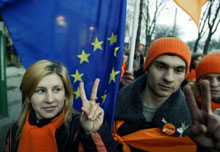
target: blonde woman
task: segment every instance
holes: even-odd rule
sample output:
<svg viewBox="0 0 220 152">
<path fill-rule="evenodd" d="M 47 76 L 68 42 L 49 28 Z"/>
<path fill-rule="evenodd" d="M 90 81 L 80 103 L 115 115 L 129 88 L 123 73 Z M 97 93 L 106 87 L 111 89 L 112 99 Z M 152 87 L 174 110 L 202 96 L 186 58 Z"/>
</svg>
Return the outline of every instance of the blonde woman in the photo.
<svg viewBox="0 0 220 152">
<path fill-rule="evenodd" d="M 90 99 L 88 102 L 84 89 L 84 85 L 81 81 L 80 86 L 80 91 L 82 102 L 82 109 L 83 113 L 81 114 L 72 108 L 73 100 L 73 92 L 68 73 L 66 68 L 60 62 L 45 60 L 40 60 L 29 67 L 23 77 L 20 88 L 22 93 L 22 99 L 23 105 L 20 117 L 19 117 L 17 122 L 10 128 L 7 137 L 6 150 L 7 152 L 11 151 L 26 152 L 32 151 L 34 152 L 77 151 L 115 151 L 115 144 L 107 124 L 103 119 L 104 113 L 103 109 L 95 102 L 99 82 L 99 78 L 95 81 Z"/>
</svg>

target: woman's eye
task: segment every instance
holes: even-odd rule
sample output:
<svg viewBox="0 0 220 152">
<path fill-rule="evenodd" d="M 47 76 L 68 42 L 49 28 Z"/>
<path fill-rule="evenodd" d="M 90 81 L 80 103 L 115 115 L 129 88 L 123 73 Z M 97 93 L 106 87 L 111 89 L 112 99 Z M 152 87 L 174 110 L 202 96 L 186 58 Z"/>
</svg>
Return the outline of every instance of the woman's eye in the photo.
<svg viewBox="0 0 220 152">
<path fill-rule="evenodd" d="M 34 92 L 41 94 L 45 92 L 45 90 L 43 89 L 38 89 Z"/>
<path fill-rule="evenodd" d="M 54 91 L 56 93 L 62 90 L 61 88 L 55 88 Z"/>
</svg>

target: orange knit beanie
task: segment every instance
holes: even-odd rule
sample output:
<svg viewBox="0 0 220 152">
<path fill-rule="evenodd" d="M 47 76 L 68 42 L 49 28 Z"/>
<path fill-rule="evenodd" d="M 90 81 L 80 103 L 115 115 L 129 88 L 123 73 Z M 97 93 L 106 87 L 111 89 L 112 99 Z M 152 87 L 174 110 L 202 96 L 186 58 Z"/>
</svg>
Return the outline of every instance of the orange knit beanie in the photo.
<svg viewBox="0 0 220 152">
<path fill-rule="evenodd" d="M 186 75 L 188 74 L 189 70 L 189 68 L 191 60 L 191 55 L 190 50 L 186 43 L 185 43 L 179 39 L 174 37 L 166 37 L 158 39 L 151 44 L 148 50 L 148 52 L 146 56 L 144 67 L 144 71 L 148 70 L 147 69 L 154 60 L 161 55 L 169 53 L 172 54 L 174 54 L 180 57 L 185 61 L 186 65 Z"/>
<path fill-rule="evenodd" d="M 208 74 L 220 74 L 220 53 L 215 53 L 207 55 L 200 60 L 196 67 L 196 80 L 197 80 L 202 76 Z"/>
</svg>

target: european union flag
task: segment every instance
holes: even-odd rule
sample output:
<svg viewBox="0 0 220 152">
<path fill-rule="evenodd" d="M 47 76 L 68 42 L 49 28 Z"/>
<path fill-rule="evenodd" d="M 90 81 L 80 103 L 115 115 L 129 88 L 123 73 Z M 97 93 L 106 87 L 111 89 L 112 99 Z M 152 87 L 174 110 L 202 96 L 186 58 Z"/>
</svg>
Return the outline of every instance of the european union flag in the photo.
<svg viewBox="0 0 220 152">
<path fill-rule="evenodd" d="M 45 59 L 61 61 L 67 68 L 70 74 L 70 78 L 73 86 L 74 102 L 74 107 L 77 109 L 81 109 L 81 104 L 79 90 L 79 82 L 84 80 L 86 93 L 89 99 L 92 89 L 93 83 L 96 78 L 100 78 L 100 83 L 98 91 L 98 101 L 105 111 L 105 119 L 112 125 L 116 102 L 120 81 L 120 74 L 122 61 L 124 42 L 126 10 L 126 0 L 7 0 L 0 0 L 1 14 L 6 25 L 14 45 L 25 67 L 27 67 L 38 60 Z"/>
</svg>

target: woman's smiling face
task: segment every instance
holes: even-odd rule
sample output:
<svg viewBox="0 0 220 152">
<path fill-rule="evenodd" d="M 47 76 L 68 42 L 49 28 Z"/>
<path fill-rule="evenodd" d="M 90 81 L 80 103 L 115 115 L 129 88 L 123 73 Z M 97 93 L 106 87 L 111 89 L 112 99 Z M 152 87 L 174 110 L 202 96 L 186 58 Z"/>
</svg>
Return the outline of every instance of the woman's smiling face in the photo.
<svg viewBox="0 0 220 152">
<path fill-rule="evenodd" d="M 65 94 L 65 90 L 63 82 L 60 77 L 57 74 L 53 73 L 55 74 L 50 74 L 42 78 L 36 88 L 29 102 L 31 103 L 32 107 L 34 110 L 37 118 L 40 119 L 49 119 L 54 117 L 63 109 L 65 100 L 66 99 Z"/>
</svg>

